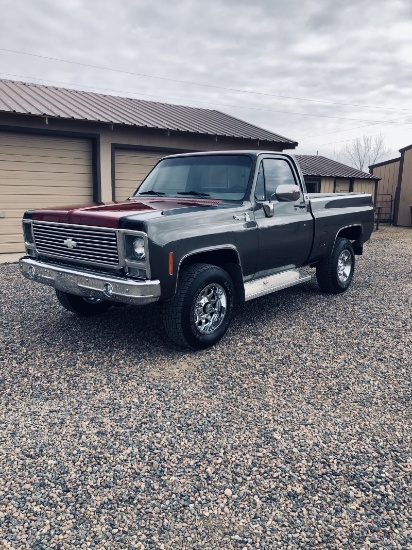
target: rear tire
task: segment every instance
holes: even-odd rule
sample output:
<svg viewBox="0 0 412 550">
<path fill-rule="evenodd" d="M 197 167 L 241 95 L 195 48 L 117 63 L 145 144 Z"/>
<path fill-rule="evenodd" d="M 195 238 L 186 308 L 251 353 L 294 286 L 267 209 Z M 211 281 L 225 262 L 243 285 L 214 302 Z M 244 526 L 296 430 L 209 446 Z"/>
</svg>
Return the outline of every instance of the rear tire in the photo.
<svg viewBox="0 0 412 550">
<path fill-rule="evenodd" d="M 164 326 L 166 333 L 170 339 L 179 345 L 193 349 L 204 349 L 217 343 L 225 335 L 230 323 L 235 301 L 235 289 L 232 281 L 227 272 L 220 268 L 212 265 L 199 263 L 186 266 L 180 270 L 178 285 L 174 298 L 163 305 L 163 314 Z"/>
<path fill-rule="evenodd" d="M 94 316 L 102 314 L 112 307 L 111 303 L 107 301 L 98 299 L 88 298 L 68 293 L 58 290 L 56 290 L 56 296 L 61 305 L 67 310 L 79 316 L 84 317 Z"/>
<path fill-rule="evenodd" d="M 321 290 L 325 292 L 337 294 L 345 292 L 349 287 L 352 281 L 355 265 L 355 257 L 352 245 L 348 239 L 338 238 L 330 256 L 317 264 L 316 273 L 318 283 Z"/>
</svg>

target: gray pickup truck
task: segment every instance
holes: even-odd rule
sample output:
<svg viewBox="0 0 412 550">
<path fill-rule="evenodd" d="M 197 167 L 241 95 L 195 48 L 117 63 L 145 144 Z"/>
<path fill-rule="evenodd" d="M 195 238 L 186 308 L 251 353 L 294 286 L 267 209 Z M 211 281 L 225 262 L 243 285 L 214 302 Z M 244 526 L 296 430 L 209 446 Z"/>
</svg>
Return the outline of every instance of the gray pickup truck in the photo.
<svg viewBox="0 0 412 550">
<path fill-rule="evenodd" d="M 27 279 L 55 287 L 58 301 L 68 310 L 82 316 L 101 314 L 117 303 L 138 304 L 162 301 L 162 316 L 166 334 L 176 343 L 194 349 L 206 348 L 218 342 L 228 329 L 235 303 L 250 300 L 310 280 L 304 266 L 314 267 L 321 291 L 340 294 L 349 288 L 353 275 L 356 255 L 362 255 L 364 244 L 372 234 L 374 213 L 371 194 L 307 194 L 298 163 L 292 155 L 259 151 L 232 151 L 223 152 L 184 154 L 165 157 L 151 171 L 133 196 L 123 203 L 31 210 L 24 214 L 23 227 L 27 255 L 20 260 L 21 272 Z"/>
</svg>

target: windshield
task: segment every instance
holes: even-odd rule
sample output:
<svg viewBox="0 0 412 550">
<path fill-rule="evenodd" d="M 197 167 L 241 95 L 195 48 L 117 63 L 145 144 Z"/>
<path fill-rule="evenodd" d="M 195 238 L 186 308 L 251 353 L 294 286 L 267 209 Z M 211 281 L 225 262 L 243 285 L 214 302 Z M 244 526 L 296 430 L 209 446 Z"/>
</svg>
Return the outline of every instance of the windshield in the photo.
<svg viewBox="0 0 412 550">
<path fill-rule="evenodd" d="M 195 156 L 168 158 L 161 161 L 146 178 L 133 196 L 141 196 L 192 197 L 209 198 L 225 200 L 242 200 L 246 192 L 252 168 L 252 158 L 245 155 L 208 155 L 206 156 Z"/>
</svg>

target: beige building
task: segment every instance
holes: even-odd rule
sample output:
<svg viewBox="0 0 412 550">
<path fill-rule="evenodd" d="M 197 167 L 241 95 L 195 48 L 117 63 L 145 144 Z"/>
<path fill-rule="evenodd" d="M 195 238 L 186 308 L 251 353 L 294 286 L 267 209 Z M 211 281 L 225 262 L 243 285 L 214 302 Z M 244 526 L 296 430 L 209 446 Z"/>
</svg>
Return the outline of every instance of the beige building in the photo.
<svg viewBox="0 0 412 550">
<path fill-rule="evenodd" d="M 124 200 L 132 194 L 156 162 L 165 155 L 179 152 L 248 149 L 279 151 L 296 148 L 296 142 L 215 110 L 167 104 L 5 80 L 0 80 L 0 255 L 24 251 L 21 227 L 22 214 L 26 209 Z M 337 192 L 360 191 L 376 195 L 378 176 L 364 173 L 326 158 L 317 156 L 299 155 L 298 159 L 302 167 L 308 190 L 312 192 Z"/>
<path fill-rule="evenodd" d="M 410 206 L 412 205 L 412 145 L 408 146 L 400 149 L 401 156 L 390 160 L 372 165 L 369 167 L 372 174 L 382 179 L 379 185 L 378 205 L 385 206 L 390 199 L 392 206 L 391 220 L 394 225 L 412 227 Z"/>
<path fill-rule="evenodd" d="M 296 148 L 296 142 L 215 110 L 174 105 L 4 80 L 0 80 L 0 254 L 24 252 L 21 225 L 22 214 L 26 209 L 126 199 L 132 194 L 159 158 L 178 152 L 241 149 L 260 149 L 276 151 Z"/>
</svg>

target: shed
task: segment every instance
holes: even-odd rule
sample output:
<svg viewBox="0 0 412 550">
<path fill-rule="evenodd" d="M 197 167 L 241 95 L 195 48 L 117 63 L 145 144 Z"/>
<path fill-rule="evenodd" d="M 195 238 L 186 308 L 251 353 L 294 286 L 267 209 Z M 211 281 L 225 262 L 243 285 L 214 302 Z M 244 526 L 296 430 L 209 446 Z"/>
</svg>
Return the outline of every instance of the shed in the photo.
<svg viewBox="0 0 412 550">
<path fill-rule="evenodd" d="M 215 110 L 176 105 L 6 80 L 0 80 L 0 254 L 24 251 L 21 229 L 21 218 L 24 211 L 29 208 L 77 204 L 102 201 L 122 200 L 131 195 L 159 158 L 171 153 L 231 149 L 259 149 L 277 151 L 296 148 L 297 142 Z"/>
<path fill-rule="evenodd" d="M 314 193 L 319 192 L 323 193 L 346 192 L 357 192 L 370 193 L 376 201 L 377 187 L 379 177 L 372 174 L 361 171 L 328 158 L 316 155 L 296 155 L 302 171 L 308 192 Z"/>
<path fill-rule="evenodd" d="M 392 159 L 369 166 L 370 173 L 380 178 L 379 189 L 376 201 L 376 206 L 381 208 L 381 221 L 389 223 L 393 223 L 394 209 L 394 203 L 396 191 L 398 185 L 401 156 L 396 158 Z"/>
<path fill-rule="evenodd" d="M 400 226 L 411 227 L 412 223 L 411 207 L 412 205 L 412 144 L 400 149 L 401 156 L 384 162 L 372 165 L 369 167 L 372 174 L 376 175 L 382 178 L 383 184 L 382 192 L 385 192 L 387 197 L 390 197 L 393 204 L 393 214 L 391 217 L 394 225 Z"/>
</svg>

